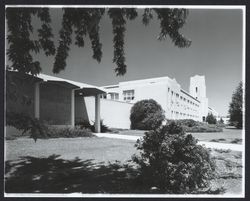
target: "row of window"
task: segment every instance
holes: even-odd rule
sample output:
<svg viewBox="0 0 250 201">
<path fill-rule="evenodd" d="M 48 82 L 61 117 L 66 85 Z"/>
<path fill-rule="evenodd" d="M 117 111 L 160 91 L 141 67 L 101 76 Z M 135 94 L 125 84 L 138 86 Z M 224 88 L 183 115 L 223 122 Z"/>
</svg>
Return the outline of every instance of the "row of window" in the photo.
<svg viewBox="0 0 250 201">
<path fill-rule="evenodd" d="M 119 100 L 119 94 L 117 93 L 108 93 L 108 95 L 109 95 L 111 100 Z M 100 97 L 104 99 L 107 99 L 107 94 L 102 94 Z"/>
<path fill-rule="evenodd" d="M 126 90 L 124 91 L 123 92 L 123 100 L 125 101 L 129 101 L 134 100 L 134 90 Z M 101 98 L 106 99 L 107 99 L 107 95 L 108 96 L 111 96 L 109 97 L 108 98 L 108 99 L 115 100 L 119 100 L 119 94 L 117 93 L 108 93 L 108 95 L 107 94 L 103 94 L 102 93 Z"/>
<path fill-rule="evenodd" d="M 172 109 L 171 114 L 172 112 L 171 117 L 172 115 L 172 118 L 174 113 L 177 117 L 179 114 L 181 118 L 181 116 L 186 117 L 190 117 L 197 118 L 200 116 L 196 115 L 195 115 L 183 113 L 180 112 L 180 113 L 176 111 L 173 111 Z"/>
<path fill-rule="evenodd" d="M 181 96 L 177 93 L 174 93 L 172 90 L 171 93 L 171 100 L 174 95 L 175 95 L 178 100 L 179 97 L 181 101 L 182 99 L 185 103 L 186 100 L 187 102 L 188 103 L 192 105 L 196 105 L 194 106 L 199 107 L 199 105 L 195 103 L 190 100 L 185 98 L 186 97 Z M 170 92 L 170 88 L 168 88 L 168 92 Z"/>
</svg>

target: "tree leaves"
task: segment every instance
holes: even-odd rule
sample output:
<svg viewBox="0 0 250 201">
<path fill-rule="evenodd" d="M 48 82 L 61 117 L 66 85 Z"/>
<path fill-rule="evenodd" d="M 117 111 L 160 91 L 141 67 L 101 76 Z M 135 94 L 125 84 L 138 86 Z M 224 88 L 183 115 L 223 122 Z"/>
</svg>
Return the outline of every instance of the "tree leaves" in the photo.
<svg viewBox="0 0 250 201">
<path fill-rule="evenodd" d="M 82 48 L 84 45 L 84 38 L 88 33 L 91 43 L 91 47 L 93 51 L 93 59 L 95 59 L 99 62 L 101 61 L 102 53 L 102 45 L 99 38 L 99 32 L 100 26 L 99 28 L 100 21 L 104 13 L 104 9 L 102 8 L 90 9 L 92 8 L 64 8 L 63 11 L 64 11 L 62 23 L 62 27 L 60 31 L 60 38 L 59 45 L 57 49 L 57 53 L 55 59 L 53 70 L 54 73 L 58 73 L 66 67 L 66 59 L 68 55 L 68 51 L 70 50 L 70 46 L 72 42 L 71 37 L 74 29 L 75 37 L 75 44 Z"/>
<path fill-rule="evenodd" d="M 127 21 L 135 19 L 138 15 L 138 10 L 134 8 L 63 8 L 63 12 L 62 27 L 59 32 L 59 43 L 57 49 L 55 49 L 53 38 L 49 8 L 6 8 L 6 15 L 8 26 L 8 38 L 9 47 L 7 54 L 12 64 L 13 69 L 25 73 L 30 73 L 34 75 L 39 74 L 41 70 L 39 61 L 34 61 L 30 52 L 39 53 L 42 48 L 47 56 L 56 54 L 53 66 L 53 72 L 58 73 L 66 67 L 66 60 L 68 56 L 72 42 L 72 36 L 74 33 L 75 39 L 74 44 L 80 47 L 85 47 L 84 37 L 89 36 L 93 53 L 92 58 L 101 63 L 102 53 L 102 44 L 100 40 L 100 23 L 103 16 L 106 12 L 112 22 L 114 54 L 113 61 L 116 65 L 115 72 L 117 76 L 125 75 L 127 69 L 124 46 L 125 42 L 124 40 Z M 147 26 L 155 14 L 160 23 L 160 31 L 158 39 L 163 40 L 169 36 L 175 46 L 182 48 L 191 46 L 191 41 L 187 39 L 179 32 L 185 23 L 189 11 L 185 9 L 155 8 L 145 8 L 142 17 L 142 23 Z M 37 16 L 42 23 L 41 28 L 38 29 L 38 40 L 32 40 L 31 34 L 33 31 L 32 20 L 32 16 Z"/>
<path fill-rule="evenodd" d="M 184 9 L 154 9 L 157 15 L 160 22 L 161 31 L 158 38 L 160 40 L 166 39 L 167 35 L 168 37 L 168 34 L 175 46 L 176 46 L 180 48 L 188 47 L 191 45 L 191 41 L 187 39 L 181 34 L 179 33 L 179 29 L 182 28 L 185 23 L 188 14 L 188 10 Z"/>
<path fill-rule="evenodd" d="M 110 10 L 109 8 L 108 14 L 111 19 L 112 23 L 114 38 L 113 37 L 114 49 L 114 53 L 113 62 L 116 63 L 117 67 L 115 69 L 116 74 L 119 75 L 124 75 L 126 72 L 125 56 L 124 49 L 124 37 L 126 29 L 125 27 L 126 21 L 124 17 L 125 13 L 125 10 L 123 9 L 115 8 L 111 8 Z"/>
<path fill-rule="evenodd" d="M 55 50 L 54 43 L 52 39 L 53 37 L 52 30 L 50 26 L 51 18 L 50 20 L 49 8 L 10 8 L 12 7 L 6 9 L 6 15 L 8 27 L 8 34 L 7 38 L 9 46 L 7 53 L 9 59 L 12 63 L 12 67 L 13 69 L 23 73 L 30 73 L 34 75 L 40 74 L 41 69 L 39 61 L 33 61 L 33 56 L 32 58 L 31 52 L 39 53 L 40 49 L 44 50 L 46 55 L 55 55 Z M 32 19 L 32 16 L 37 16 L 42 23 L 42 27 L 38 31 L 38 40 L 32 40 L 31 33 L 33 33 L 33 27 L 31 23 Z"/>
</svg>

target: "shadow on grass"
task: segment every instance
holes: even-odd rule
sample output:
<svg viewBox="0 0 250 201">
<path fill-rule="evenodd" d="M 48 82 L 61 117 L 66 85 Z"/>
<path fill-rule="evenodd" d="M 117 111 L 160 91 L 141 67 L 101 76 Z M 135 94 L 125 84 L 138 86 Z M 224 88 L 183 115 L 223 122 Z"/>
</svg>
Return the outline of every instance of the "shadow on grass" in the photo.
<svg viewBox="0 0 250 201">
<path fill-rule="evenodd" d="M 88 160 L 82 161 L 76 157 L 74 160 L 66 160 L 59 158 L 59 155 L 52 155 L 47 158 L 24 157 L 17 161 L 7 161 L 6 164 L 5 192 L 8 193 L 69 193 L 75 192 L 88 193 L 146 193 L 139 189 L 142 185 L 137 178 L 137 170 L 128 164 L 121 164 L 118 162 L 110 164 L 98 163 L 93 163 L 93 160 Z"/>
<path fill-rule="evenodd" d="M 122 164 L 118 161 L 114 163 L 104 164 L 106 163 L 94 163 L 93 160 L 87 160 L 83 161 L 78 158 L 71 160 L 67 160 L 59 158 L 59 155 L 52 155 L 46 158 L 40 158 L 27 156 L 14 161 L 6 161 L 5 170 L 5 192 L 8 193 L 91 193 L 134 194 L 144 194 L 167 193 L 165 192 L 161 192 L 160 189 L 155 189 L 141 177 L 140 176 L 138 171 L 135 166 L 129 163 Z M 217 194 L 221 193 L 221 190 L 211 191 L 210 189 L 204 191 L 197 189 L 196 194 Z"/>
</svg>

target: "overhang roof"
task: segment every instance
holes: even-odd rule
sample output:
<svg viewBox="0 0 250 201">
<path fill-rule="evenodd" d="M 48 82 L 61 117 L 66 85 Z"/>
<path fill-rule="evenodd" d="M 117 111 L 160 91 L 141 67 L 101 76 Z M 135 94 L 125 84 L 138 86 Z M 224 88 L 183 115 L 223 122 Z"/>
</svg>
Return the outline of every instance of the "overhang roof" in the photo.
<svg viewBox="0 0 250 201">
<path fill-rule="evenodd" d="M 93 85 L 85 84 L 87 83 L 78 82 L 54 76 L 43 74 L 42 73 L 36 76 L 33 76 L 29 74 L 24 73 L 22 74 L 17 71 L 11 70 L 6 70 L 7 73 L 10 73 L 14 75 L 21 76 L 22 76 L 22 79 L 32 79 L 36 82 L 40 82 L 44 81 L 50 83 L 56 84 L 70 89 L 75 89 L 81 93 L 83 93 L 83 96 L 91 96 L 99 94 L 107 93 L 107 91 L 102 87 L 98 87 Z"/>
<path fill-rule="evenodd" d="M 28 79 L 26 80 L 31 80 L 35 82 L 39 82 L 43 80 L 42 79 L 36 76 L 33 76 L 29 74 L 18 72 L 19 71 L 6 70 L 6 74 L 10 74 L 14 76 L 20 77 L 20 78 L 24 80 Z"/>
<path fill-rule="evenodd" d="M 57 85 L 62 85 L 68 88 L 75 89 L 82 92 L 84 96 L 91 96 L 93 95 L 106 93 L 105 89 L 101 88 L 103 87 L 98 87 L 93 85 L 85 84 L 87 83 L 78 82 L 62 78 L 57 77 L 44 74 L 40 74 L 37 76 L 45 81 L 52 83 L 59 84 Z"/>
</svg>

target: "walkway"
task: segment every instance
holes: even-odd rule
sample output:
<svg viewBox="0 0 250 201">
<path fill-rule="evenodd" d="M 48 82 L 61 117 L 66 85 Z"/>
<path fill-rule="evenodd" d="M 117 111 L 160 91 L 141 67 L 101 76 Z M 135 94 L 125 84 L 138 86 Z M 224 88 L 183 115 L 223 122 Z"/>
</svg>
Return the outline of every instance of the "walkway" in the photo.
<svg viewBox="0 0 250 201">
<path fill-rule="evenodd" d="M 198 144 L 206 146 L 208 148 L 225 149 L 229 149 L 235 151 L 243 151 L 244 147 L 242 144 L 237 144 L 221 143 L 213 142 L 199 141 Z M 142 137 L 140 136 L 122 135 L 117 134 L 105 133 L 95 133 L 96 136 L 99 137 L 113 138 L 118 139 L 122 139 L 136 141 L 138 139 Z"/>
</svg>

